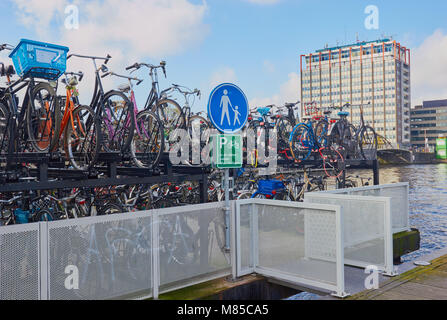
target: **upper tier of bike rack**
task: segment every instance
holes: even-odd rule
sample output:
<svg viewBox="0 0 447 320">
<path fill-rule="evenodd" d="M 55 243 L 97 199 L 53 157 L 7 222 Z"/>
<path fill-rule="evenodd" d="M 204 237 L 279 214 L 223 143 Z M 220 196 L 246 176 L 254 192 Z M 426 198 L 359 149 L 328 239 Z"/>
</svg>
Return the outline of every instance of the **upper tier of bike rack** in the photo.
<svg viewBox="0 0 447 320">
<path fill-rule="evenodd" d="M 0 162 L 8 164 L 8 170 L 0 174 L 0 193 L 79 188 L 94 188 L 123 185 L 136 185 L 143 184 L 152 185 L 164 182 L 179 183 L 186 181 L 195 181 L 200 183 L 200 196 L 202 204 L 207 201 L 208 176 L 211 168 L 205 167 L 173 166 L 169 160 L 169 154 L 164 154 L 158 167 L 152 170 L 120 165 L 129 161 L 130 157 L 117 153 L 105 153 L 99 155 L 98 160 L 99 165 L 88 171 L 66 169 L 65 161 L 60 154 L 38 153 L 19 153 L 12 156 L 0 156 Z"/>
<path fill-rule="evenodd" d="M 11 192 L 20 192 L 44 190 L 52 190 L 74 188 L 93 188 L 123 185 L 134 185 L 143 184 L 152 185 L 164 182 L 179 183 L 186 181 L 195 181 L 200 183 L 200 195 L 202 204 L 207 201 L 208 176 L 211 171 L 210 167 L 175 166 L 170 162 L 168 153 L 163 154 L 160 164 L 152 170 L 137 168 L 130 165 L 121 165 L 125 163 L 131 163 L 129 156 L 118 153 L 103 153 L 98 156 L 98 165 L 88 171 L 82 171 L 70 169 L 66 169 L 66 162 L 60 153 L 18 153 L 11 156 L 0 155 L 0 162 L 8 165 L 8 170 L 0 173 L 0 193 Z M 286 168 L 294 170 L 310 170 L 316 172 L 323 169 L 323 161 L 319 157 L 312 158 L 298 163 L 294 160 L 281 158 L 277 160 L 277 165 L 282 168 Z M 359 167 L 373 170 L 374 184 L 379 185 L 379 167 L 377 158 L 372 155 L 371 159 L 348 159 L 343 163 L 346 168 Z M 344 188 L 346 183 L 346 169 L 337 182 L 339 188 Z M 260 164 L 259 168 L 266 167 Z"/>
</svg>

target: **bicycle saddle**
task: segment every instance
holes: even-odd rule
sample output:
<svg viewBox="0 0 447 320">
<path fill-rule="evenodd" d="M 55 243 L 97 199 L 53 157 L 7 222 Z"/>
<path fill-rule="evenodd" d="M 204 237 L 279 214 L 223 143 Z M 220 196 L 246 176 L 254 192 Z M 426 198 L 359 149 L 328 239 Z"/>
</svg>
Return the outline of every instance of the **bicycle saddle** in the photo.
<svg viewBox="0 0 447 320">
<path fill-rule="evenodd" d="M 7 66 L 3 65 L 0 68 L 0 75 L 3 76 L 11 76 L 15 74 L 16 74 L 13 66 L 11 65 Z"/>
<path fill-rule="evenodd" d="M 333 111 L 324 111 L 324 115 L 330 115 L 332 112 Z"/>
<path fill-rule="evenodd" d="M 125 93 L 129 92 L 131 88 L 129 84 L 123 84 L 119 86 L 118 89 L 120 91 L 124 93 Z"/>
<path fill-rule="evenodd" d="M 342 117 L 346 117 L 350 115 L 349 114 L 351 113 L 347 112 L 341 111 L 343 112 L 339 112 L 338 115 L 338 116 Z"/>
</svg>

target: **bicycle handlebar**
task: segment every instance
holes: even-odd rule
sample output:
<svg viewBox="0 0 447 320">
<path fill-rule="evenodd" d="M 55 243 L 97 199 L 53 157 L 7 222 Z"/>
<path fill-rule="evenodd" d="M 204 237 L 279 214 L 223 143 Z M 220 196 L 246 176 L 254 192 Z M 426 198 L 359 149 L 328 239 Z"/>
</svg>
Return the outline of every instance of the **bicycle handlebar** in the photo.
<svg viewBox="0 0 447 320">
<path fill-rule="evenodd" d="M 117 74 L 113 72 L 110 72 L 107 74 L 106 75 L 116 76 L 117 77 L 126 79 L 136 81 L 138 86 L 140 84 L 144 81 L 144 80 L 137 78 L 123 75 Z"/>
<path fill-rule="evenodd" d="M 11 45 L 7 44 L 4 44 L 0 45 L 0 51 L 7 50 L 12 51 L 15 47 Z"/>
<path fill-rule="evenodd" d="M 158 64 L 158 66 L 150 64 L 144 63 L 136 63 L 126 68 L 127 71 L 133 69 L 139 69 L 143 66 L 149 68 L 152 72 L 152 70 L 161 68 L 162 69 L 165 76 L 166 77 L 167 77 L 166 70 L 166 63 L 165 61 L 161 61 L 159 66 Z"/>
<path fill-rule="evenodd" d="M 67 60 L 71 58 L 71 57 L 75 57 L 87 59 L 98 60 L 104 60 L 106 65 L 112 57 L 108 54 L 107 57 L 88 56 L 85 55 L 73 54 L 71 54 L 67 56 Z"/>
</svg>

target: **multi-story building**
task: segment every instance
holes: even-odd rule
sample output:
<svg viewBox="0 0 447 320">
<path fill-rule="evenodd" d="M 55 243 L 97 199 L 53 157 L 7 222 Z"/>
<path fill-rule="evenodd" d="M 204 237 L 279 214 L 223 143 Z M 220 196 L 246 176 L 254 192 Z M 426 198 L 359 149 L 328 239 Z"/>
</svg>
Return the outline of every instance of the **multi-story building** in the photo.
<svg viewBox="0 0 447 320">
<path fill-rule="evenodd" d="M 433 101 L 424 101 L 422 105 L 417 106 L 411 110 L 411 142 L 414 147 L 418 149 L 425 148 L 427 138 L 430 149 L 434 150 L 436 143 L 436 139 L 440 137 L 447 136 L 447 100 L 435 100 Z"/>
<path fill-rule="evenodd" d="M 318 107 L 342 106 L 349 102 L 353 106 L 349 109 L 351 122 L 355 125 L 360 122 L 360 105 L 363 105 L 365 121 L 374 128 L 376 132 L 398 147 L 399 146 L 410 146 L 410 112 L 411 108 L 410 63 L 410 50 L 395 41 L 388 39 L 360 43 L 323 49 L 311 54 L 301 56 L 301 99 L 303 107 L 306 103 L 316 103 Z"/>
</svg>

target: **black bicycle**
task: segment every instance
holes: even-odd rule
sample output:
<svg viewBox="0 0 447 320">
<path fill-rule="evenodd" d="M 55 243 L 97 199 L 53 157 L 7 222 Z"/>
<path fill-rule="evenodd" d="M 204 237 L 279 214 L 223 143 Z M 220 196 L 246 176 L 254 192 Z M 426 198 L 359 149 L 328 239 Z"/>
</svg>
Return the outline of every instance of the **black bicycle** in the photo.
<svg viewBox="0 0 447 320">
<path fill-rule="evenodd" d="M 130 146 L 134 135 L 135 127 L 134 107 L 126 95 L 119 91 L 113 90 L 105 92 L 101 79 L 110 75 L 107 65 L 112 56 L 102 57 L 86 56 L 75 54 L 71 54 L 67 58 L 75 57 L 87 59 L 92 59 L 95 70 L 95 86 L 92 100 L 89 107 L 95 112 L 95 119 L 89 118 L 86 124 L 87 130 L 96 131 L 91 129 L 92 126 L 99 126 L 99 141 L 103 151 L 107 153 L 114 152 L 122 154 L 129 152 Z M 83 143 L 78 147 L 83 148 L 91 148 L 93 152 L 98 153 L 101 149 L 95 147 L 94 138 L 93 133 L 89 139 L 84 139 Z M 101 60 L 105 62 L 98 68 L 96 61 Z"/>
<path fill-rule="evenodd" d="M 162 61 L 159 65 L 155 65 L 144 63 L 136 63 L 126 68 L 126 70 L 132 70 L 132 72 L 138 70 L 142 67 L 145 67 L 149 69 L 149 75 L 152 81 L 151 91 L 150 91 L 143 110 L 149 110 L 157 114 L 163 123 L 165 135 L 166 150 L 170 150 L 172 145 L 173 145 L 179 141 L 176 139 L 171 139 L 176 135 L 173 135 L 176 129 L 185 127 L 186 121 L 182 109 L 176 101 L 167 98 L 167 91 L 171 89 L 160 92 L 158 77 L 158 70 L 161 69 L 167 78 L 166 69 L 166 62 Z"/>
<path fill-rule="evenodd" d="M 372 154 L 377 152 L 378 142 L 377 134 L 373 128 L 365 124 L 363 113 L 363 106 L 360 104 L 360 125 L 357 127 L 351 124 L 348 120 L 349 113 L 342 110 L 352 106 L 348 103 L 341 107 L 338 115 L 341 119 L 335 123 L 329 137 L 330 144 L 337 149 L 343 149 L 347 152 L 347 156 L 355 159 L 361 157 L 365 160 L 371 157 Z"/>
<path fill-rule="evenodd" d="M 1 76 L 7 77 L 7 86 L 0 89 L 0 154 L 8 156 L 21 152 L 33 152 L 44 153 L 51 152 L 58 144 L 61 116 L 60 107 L 53 82 L 47 82 L 42 75 L 42 80 L 38 80 L 29 74 L 25 74 L 15 81 L 11 81 L 11 77 L 16 74 L 13 66 L 6 66 L 1 62 Z M 18 94 L 23 88 L 26 91 L 21 106 L 19 104 L 19 99 Z M 12 50 L 12 46 L 5 44 L 0 46 L 0 51 L 5 50 Z"/>
</svg>

